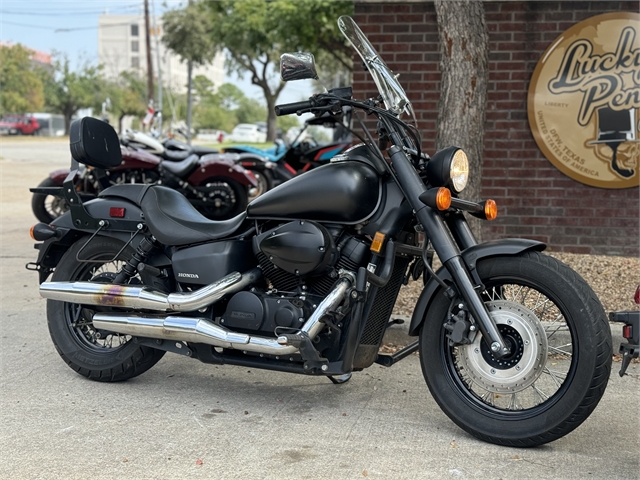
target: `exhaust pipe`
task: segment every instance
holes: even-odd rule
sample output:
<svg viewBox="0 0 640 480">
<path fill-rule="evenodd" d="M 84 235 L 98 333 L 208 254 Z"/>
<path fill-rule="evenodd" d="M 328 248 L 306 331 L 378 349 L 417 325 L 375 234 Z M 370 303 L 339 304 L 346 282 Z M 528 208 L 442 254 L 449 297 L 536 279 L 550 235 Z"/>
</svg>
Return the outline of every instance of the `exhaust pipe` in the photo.
<svg viewBox="0 0 640 480">
<path fill-rule="evenodd" d="M 160 317 L 153 317 L 131 316 L 126 314 L 108 313 L 96 313 L 93 317 L 93 326 L 98 329 L 103 329 L 116 333 L 142 337 L 207 344 L 218 347 L 229 348 L 273 355 L 287 355 L 294 354 L 299 351 L 298 347 L 279 343 L 276 338 L 249 335 L 234 332 L 207 319 L 174 316 Z M 315 338 L 324 325 L 321 321 L 322 318 L 341 304 L 347 291 L 352 286 L 352 278 L 344 277 L 339 281 L 331 292 L 319 305 L 300 330 L 306 333 L 310 339 Z"/>
<path fill-rule="evenodd" d="M 243 289 L 258 280 L 262 274 L 260 269 L 256 268 L 242 274 L 234 272 L 211 284 L 193 292 L 166 293 L 144 286 L 117 285 L 86 282 L 43 282 L 40 287 L 40 294 L 44 298 L 85 305 L 93 305 L 135 309 L 144 309 L 162 311 L 191 312 L 211 305 L 227 294 L 234 293 Z"/>
</svg>

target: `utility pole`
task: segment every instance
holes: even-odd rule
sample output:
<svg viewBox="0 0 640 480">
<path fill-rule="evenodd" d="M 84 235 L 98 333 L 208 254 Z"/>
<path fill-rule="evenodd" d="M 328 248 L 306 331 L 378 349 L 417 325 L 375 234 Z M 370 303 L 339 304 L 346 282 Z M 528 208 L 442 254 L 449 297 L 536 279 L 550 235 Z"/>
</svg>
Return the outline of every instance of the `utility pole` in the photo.
<svg viewBox="0 0 640 480">
<path fill-rule="evenodd" d="M 154 96 L 153 77 L 153 72 L 151 52 L 151 37 L 149 11 L 149 5 L 148 0 L 144 0 L 145 21 L 146 41 L 147 72 L 148 92 L 148 100 L 152 101 Z"/>
<path fill-rule="evenodd" d="M 192 112 L 192 77 L 193 63 L 190 58 L 188 61 L 188 83 L 187 87 L 188 91 L 187 106 L 187 142 L 190 146 L 191 142 L 191 134 Z M 189 0 L 187 5 L 192 6 L 192 0 Z"/>
<path fill-rule="evenodd" d="M 162 136 L 163 108 L 163 93 L 162 72 L 162 68 L 160 50 L 160 43 L 159 39 L 160 33 L 156 24 L 155 5 L 153 0 L 152 1 L 153 25 L 156 42 L 156 54 L 158 73 L 158 94 L 157 111 L 160 112 L 157 117 L 157 129 Z"/>
</svg>

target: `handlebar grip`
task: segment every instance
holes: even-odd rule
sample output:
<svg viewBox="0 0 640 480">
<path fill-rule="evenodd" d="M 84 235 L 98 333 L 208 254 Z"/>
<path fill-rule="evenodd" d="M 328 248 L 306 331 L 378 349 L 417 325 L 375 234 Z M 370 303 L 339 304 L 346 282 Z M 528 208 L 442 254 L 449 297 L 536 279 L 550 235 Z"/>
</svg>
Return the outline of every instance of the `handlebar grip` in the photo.
<svg viewBox="0 0 640 480">
<path fill-rule="evenodd" d="M 277 116 L 289 115 L 301 110 L 309 109 L 313 107 L 313 104 L 309 101 L 303 101 L 297 102 L 287 104 L 277 105 L 274 109 Z"/>
</svg>

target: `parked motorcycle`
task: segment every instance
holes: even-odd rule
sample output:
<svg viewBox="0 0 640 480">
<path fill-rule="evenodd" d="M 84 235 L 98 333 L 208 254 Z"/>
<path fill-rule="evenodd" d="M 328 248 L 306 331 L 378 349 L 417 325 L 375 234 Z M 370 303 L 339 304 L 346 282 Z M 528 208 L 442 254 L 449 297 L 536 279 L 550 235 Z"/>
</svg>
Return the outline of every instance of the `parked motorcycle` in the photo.
<svg viewBox="0 0 640 480">
<path fill-rule="evenodd" d="M 640 357 L 640 311 L 636 310 L 628 310 L 630 311 L 609 312 L 609 321 L 623 323 L 622 335 L 626 342 L 622 342 L 619 346 L 619 352 L 622 356 L 619 374 L 621 377 L 625 375 L 627 369 L 632 359 Z M 640 305 L 640 286 L 638 286 L 634 295 L 634 301 L 636 305 Z"/>
<path fill-rule="evenodd" d="M 229 154 L 190 155 L 181 161 L 167 162 L 150 153 L 129 147 L 120 146 L 122 160 L 120 164 L 107 170 L 92 167 L 79 169 L 74 178 L 74 189 L 85 201 L 96 197 L 103 190 L 112 185 L 136 183 L 147 184 L 161 184 L 174 189 L 185 195 L 198 211 L 210 219 L 226 219 L 234 217 L 246 209 L 249 194 L 255 190 L 257 182 L 253 174 L 237 164 L 241 155 Z M 69 209 L 69 203 L 61 193 L 63 182 L 69 173 L 69 168 L 54 171 L 35 188 L 32 188 L 32 211 L 38 220 L 45 223 L 50 223 Z"/>
<path fill-rule="evenodd" d="M 252 171 L 258 182 L 257 193 L 251 200 L 299 174 L 327 163 L 336 155 L 345 151 L 351 144 L 351 138 L 337 139 L 331 143 L 320 145 L 312 138 L 305 135 L 306 130 L 313 125 L 321 125 L 335 127 L 342 125 L 342 113 L 335 115 L 325 115 L 306 121 L 304 126 L 290 145 L 286 145 L 282 139 L 277 140 L 275 147 L 266 150 L 244 145 L 225 147 L 224 152 L 229 153 L 252 154 L 241 159 L 240 164 L 245 168 Z"/>
<path fill-rule="evenodd" d="M 449 147 L 430 157 L 421 153 L 417 132 L 399 117 L 413 117 L 411 104 L 399 83 L 350 16 L 340 18 L 339 27 L 361 56 L 379 88 L 380 99 L 353 100 L 351 87 L 334 89 L 303 102 L 276 106 L 277 114 L 337 112 L 345 105 L 378 117 L 378 136 L 389 141 L 385 155 L 374 142 L 351 148 L 325 165 L 299 176 L 255 199 L 242 214 L 223 222 L 206 220 L 180 193 L 160 185 L 115 185 L 99 193 L 98 198 L 83 204 L 72 186 L 77 162 L 106 169 L 122 162 L 115 132 L 97 120 L 86 118 L 73 124 L 70 135 L 75 168 L 64 182 L 70 210 L 49 225 L 41 223 L 31 229 L 39 251 L 38 260 L 26 267 L 39 271 L 40 294 L 47 299 L 47 320 L 52 339 L 63 360 L 80 375 L 102 382 L 122 381 L 142 374 L 170 352 L 218 365 L 227 364 L 328 377 L 338 384 L 347 381 L 353 373 L 377 363 L 388 367 L 418 350 L 426 383 L 440 407 L 458 425 L 480 439 L 502 445 L 526 447 L 546 443 L 566 435 L 587 419 L 604 393 L 611 366 L 611 339 L 605 312 L 590 286 L 568 266 L 542 253 L 546 245 L 532 240 L 510 238 L 478 244 L 469 228 L 463 212 L 491 221 L 498 214 L 494 201 L 471 202 L 457 197 L 468 181 L 468 158 L 459 147 Z M 424 286 L 408 330 L 419 340 L 391 355 L 378 354 L 399 289 L 410 278 L 418 279 L 424 273 Z M 317 77 L 311 54 L 283 54 L 280 70 L 283 80 Z M 431 263 L 432 247 L 443 265 L 434 273 Z"/>
<path fill-rule="evenodd" d="M 174 138 L 166 138 L 163 140 L 159 140 L 145 133 L 132 130 L 126 130 L 121 140 L 121 144 L 137 149 L 141 149 L 158 156 L 169 161 L 181 161 L 194 154 L 200 156 L 219 153 L 219 151 L 212 148 L 187 144 Z"/>
</svg>

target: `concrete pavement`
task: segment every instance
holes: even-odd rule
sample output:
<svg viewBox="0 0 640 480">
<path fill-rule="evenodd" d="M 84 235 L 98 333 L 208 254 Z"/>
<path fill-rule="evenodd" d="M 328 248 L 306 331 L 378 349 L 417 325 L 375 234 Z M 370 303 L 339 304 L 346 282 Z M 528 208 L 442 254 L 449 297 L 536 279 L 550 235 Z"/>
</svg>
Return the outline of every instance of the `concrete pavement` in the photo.
<svg viewBox="0 0 640 480">
<path fill-rule="evenodd" d="M 216 367 L 168 353 L 152 370 L 126 383 L 102 384 L 85 380 L 66 366 L 55 351 L 47 331 L 44 300 L 37 294 L 37 274 L 24 270 L 24 264 L 37 256 L 27 230 L 35 221 L 30 210 L 28 187 L 37 185 L 51 169 L 68 166 L 68 147 L 63 142 L 7 144 L 0 138 L 1 171 L 0 280 L 0 365 L 1 369 L 0 478 L 25 479 L 101 479 L 126 478 L 137 479 L 198 478 L 231 479 L 330 479 L 389 478 L 576 479 L 639 479 L 639 420 L 640 364 L 630 365 L 630 377 L 618 378 L 616 363 L 605 396 L 591 417 L 573 433 L 549 445 L 533 449 L 512 449 L 479 442 L 455 426 L 440 410 L 428 392 L 415 355 L 388 369 L 376 365 L 353 376 L 351 381 L 338 387 L 323 379 L 228 366 Z"/>
</svg>

